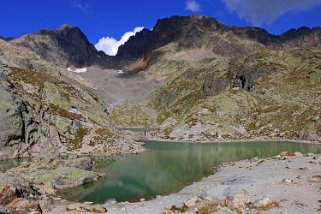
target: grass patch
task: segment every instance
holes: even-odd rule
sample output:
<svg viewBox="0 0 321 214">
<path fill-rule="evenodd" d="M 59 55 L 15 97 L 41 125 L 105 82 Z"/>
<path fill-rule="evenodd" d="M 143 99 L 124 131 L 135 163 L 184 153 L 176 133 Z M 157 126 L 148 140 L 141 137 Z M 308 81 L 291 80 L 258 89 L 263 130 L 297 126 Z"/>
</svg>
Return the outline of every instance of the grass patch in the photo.
<svg viewBox="0 0 321 214">
<path fill-rule="evenodd" d="M 49 112 L 53 113 L 54 114 L 59 115 L 59 116 L 67 118 L 71 120 L 79 120 L 84 119 L 83 116 L 78 114 L 72 113 L 55 105 L 51 103 L 49 105 Z"/>
<path fill-rule="evenodd" d="M 81 148 L 82 146 L 83 139 L 87 134 L 88 133 L 88 129 L 87 129 L 80 127 L 78 130 L 77 135 L 76 133 L 75 139 L 69 141 L 67 147 L 69 152 L 70 151 L 75 150 Z"/>
</svg>

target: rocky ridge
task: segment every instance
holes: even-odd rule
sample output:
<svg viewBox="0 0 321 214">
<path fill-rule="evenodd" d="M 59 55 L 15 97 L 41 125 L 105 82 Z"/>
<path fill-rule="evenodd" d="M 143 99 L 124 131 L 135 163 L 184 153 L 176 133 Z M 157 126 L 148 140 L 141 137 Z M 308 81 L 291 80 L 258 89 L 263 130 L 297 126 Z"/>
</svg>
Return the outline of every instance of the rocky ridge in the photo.
<svg viewBox="0 0 321 214">
<path fill-rule="evenodd" d="M 97 51 L 93 45 L 89 43 L 88 39 L 86 37 L 79 28 L 72 26 L 68 24 L 65 24 L 56 30 L 41 30 L 38 32 L 26 35 L 20 38 L 9 41 L 13 44 L 28 48 L 39 55 L 42 59 L 60 66 L 67 67 L 83 67 L 92 65 L 107 66 L 110 62 L 111 58 L 101 51 Z"/>
<path fill-rule="evenodd" d="M 242 28 L 226 26 L 211 17 L 203 16 L 173 16 L 171 17 L 158 20 L 156 24 L 152 30 L 145 29 L 133 36 L 123 45 L 119 49 L 117 56 L 121 58 L 126 57 L 129 59 L 144 59 L 153 62 L 153 58 L 158 56 L 152 52 L 171 43 L 177 44 L 176 51 L 183 49 L 208 48 L 217 54 L 225 56 L 237 56 L 248 53 L 249 49 L 242 50 L 242 48 L 237 48 L 237 44 L 247 48 L 249 46 L 238 44 L 236 40 L 242 40 L 243 43 L 252 43 L 252 50 L 260 49 L 263 45 L 272 48 L 279 48 L 300 47 L 304 48 L 321 47 L 321 28 L 312 28 L 304 27 L 297 29 L 292 29 L 278 36 L 272 35 L 265 30 L 260 28 L 250 27 L 246 27 Z M 223 51 L 229 51 L 227 54 Z"/>
</svg>

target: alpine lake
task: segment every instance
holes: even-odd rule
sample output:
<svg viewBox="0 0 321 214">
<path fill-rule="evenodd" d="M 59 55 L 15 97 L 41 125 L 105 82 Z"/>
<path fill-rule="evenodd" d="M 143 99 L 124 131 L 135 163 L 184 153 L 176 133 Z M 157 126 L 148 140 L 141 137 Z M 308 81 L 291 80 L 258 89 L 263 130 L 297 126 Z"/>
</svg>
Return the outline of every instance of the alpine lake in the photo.
<svg viewBox="0 0 321 214">
<path fill-rule="evenodd" d="M 104 203 L 111 200 L 119 202 L 129 201 L 130 202 L 136 202 L 143 198 L 147 200 L 154 198 L 159 195 L 166 195 L 177 192 L 186 186 L 198 181 L 205 177 L 215 173 L 218 166 L 225 163 L 255 158 L 265 158 L 275 156 L 284 151 L 307 153 L 313 153 L 317 154 L 321 153 L 321 145 L 285 142 L 249 142 L 227 143 L 210 143 L 206 144 L 190 143 L 181 143 L 149 141 L 145 144 L 147 151 L 136 155 L 130 155 L 113 159 L 103 158 L 95 158 L 96 165 L 95 171 L 107 174 L 97 182 L 74 188 L 66 189 L 59 193 L 65 199 L 76 201 L 91 201 L 97 203 Z"/>
</svg>

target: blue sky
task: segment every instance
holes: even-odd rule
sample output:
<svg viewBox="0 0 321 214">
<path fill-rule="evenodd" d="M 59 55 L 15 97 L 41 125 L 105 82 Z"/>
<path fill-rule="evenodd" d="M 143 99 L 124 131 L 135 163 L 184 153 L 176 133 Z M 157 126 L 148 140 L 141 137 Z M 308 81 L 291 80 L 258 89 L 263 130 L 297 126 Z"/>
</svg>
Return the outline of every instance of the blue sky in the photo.
<svg viewBox="0 0 321 214">
<path fill-rule="evenodd" d="M 103 37 L 112 37 L 119 40 L 124 33 L 132 30 L 136 27 L 144 26 L 142 27 L 152 28 L 156 22 L 158 18 L 168 17 L 174 15 L 191 15 L 195 14 L 212 16 L 227 25 L 242 26 L 260 26 L 275 34 L 279 34 L 291 28 L 296 28 L 302 26 L 321 26 L 321 0 L 4 0 L 1 2 L 0 25 L 0 35 L 7 37 L 11 36 L 16 37 L 42 29 L 54 29 L 66 22 L 79 27 L 87 36 L 92 44 L 96 44 L 99 39 Z"/>
</svg>

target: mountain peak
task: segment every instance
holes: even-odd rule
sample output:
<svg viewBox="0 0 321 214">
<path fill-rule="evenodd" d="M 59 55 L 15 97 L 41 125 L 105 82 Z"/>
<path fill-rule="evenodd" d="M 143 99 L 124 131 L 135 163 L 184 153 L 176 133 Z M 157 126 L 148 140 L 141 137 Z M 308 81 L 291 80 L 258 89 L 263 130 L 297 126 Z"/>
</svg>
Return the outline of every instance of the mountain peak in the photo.
<svg viewBox="0 0 321 214">
<path fill-rule="evenodd" d="M 56 30 L 41 30 L 38 32 L 30 34 L 14 40 L 13 43 L 22 46 L 26 47 L 32 50 L 36 53 L 43 59 L 54 63 L 54 64 L 67 67 L 72 66 L 79 67 L 88 66 L 94 64 L 100 65 L 104 66 L 106 62 L 108 57 L 102 52 L 98 52 L 92 44 L 88 40 L 84 33 L 77 27 L 72 26 L 66 23 Z"/>
<path fill-rule="evenodd" d="M 206 32 L 212 32 L 219 29 L 225 26 L 212 17 L 206 16 L 198 16 L 172 16 L 168 18 L 159 19 L 156 24 L 153 30 L 144 30 L 131 37 L 124 45 L 120 46 L 118 52 L 117 56 L 121 57 L 138 58 L 153 50 L 165 45 L 182 37 L 185 35 L 194 35 L 196 38 L 198 34 L 202 34 Z"/>
<path fill-rule="evenodd" d="M 60 26 L 58 30 L 66 30 L 64 29 L 76 28 L 68 23 L 65 23 L 61 26 Z"/>
</svg>

